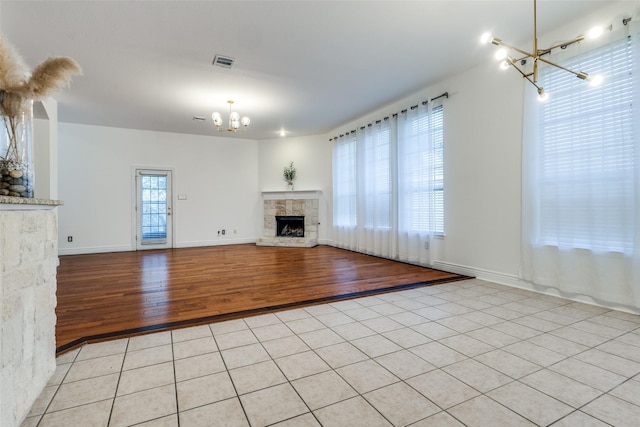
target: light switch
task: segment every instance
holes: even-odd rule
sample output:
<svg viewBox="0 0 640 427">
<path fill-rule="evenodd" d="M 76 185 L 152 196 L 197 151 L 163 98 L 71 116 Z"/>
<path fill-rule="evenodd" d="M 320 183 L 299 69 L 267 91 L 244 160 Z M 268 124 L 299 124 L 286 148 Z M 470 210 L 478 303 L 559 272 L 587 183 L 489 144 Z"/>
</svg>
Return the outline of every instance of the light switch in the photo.
<svg viewBox="0 0 640 427">
<path fill-rule="evenodd" d="M 178 194 L 178 200 L 187 200 L 187 195 L 185 194 Z"/>
</svg>

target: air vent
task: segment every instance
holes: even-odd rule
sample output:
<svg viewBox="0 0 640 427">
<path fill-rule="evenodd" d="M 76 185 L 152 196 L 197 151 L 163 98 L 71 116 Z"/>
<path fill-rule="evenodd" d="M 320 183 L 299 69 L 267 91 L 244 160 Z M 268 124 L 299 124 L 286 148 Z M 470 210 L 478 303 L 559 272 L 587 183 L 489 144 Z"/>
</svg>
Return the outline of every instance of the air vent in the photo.
<svg viewBox="0 0 640 427">
<path fill-rule="evenodd" d="M 205 117 L 199 116 L 193 116 L 193 120 L 196 121 L 205 121 L 206 119 Z"/>
<path fill-rule="evenodd" d="M 221 55 L 216 55 L 213 61 L 213 65 L 228 69 L 232 68 L 233 64 L 236 60 L 233 58 Z"/>
</svg>

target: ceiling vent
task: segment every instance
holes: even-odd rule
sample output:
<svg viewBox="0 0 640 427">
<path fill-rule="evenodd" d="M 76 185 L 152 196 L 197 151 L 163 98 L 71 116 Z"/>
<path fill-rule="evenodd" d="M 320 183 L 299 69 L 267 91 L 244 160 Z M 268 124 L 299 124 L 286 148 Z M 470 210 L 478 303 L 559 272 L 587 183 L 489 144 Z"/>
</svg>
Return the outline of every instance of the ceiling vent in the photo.
<svg viewBox="0 0 640 427">
<path fill-rule="evenodd" d="M 222 68 L 231 69 L 235 61 L 235 59 L 233 58 L 221 55 L 215 55 L 214 59 L 213 60 L 213 66 L 217 66 Z"/>
</svg>

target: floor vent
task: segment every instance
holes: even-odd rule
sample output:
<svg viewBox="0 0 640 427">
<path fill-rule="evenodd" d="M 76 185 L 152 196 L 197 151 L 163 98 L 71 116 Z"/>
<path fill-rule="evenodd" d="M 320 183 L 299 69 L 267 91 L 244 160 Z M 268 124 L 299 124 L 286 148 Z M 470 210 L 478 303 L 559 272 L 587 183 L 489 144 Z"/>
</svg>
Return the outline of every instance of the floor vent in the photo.
<svg viewBox="0 0 640 427">
<path fill-rule="evenodd" d="M 231 69 L 235 60 L 234 58 L 224 56 L 220 55 L 216 55 L 213 61 L 213 65 L 228 69 Z"/>
</svg>

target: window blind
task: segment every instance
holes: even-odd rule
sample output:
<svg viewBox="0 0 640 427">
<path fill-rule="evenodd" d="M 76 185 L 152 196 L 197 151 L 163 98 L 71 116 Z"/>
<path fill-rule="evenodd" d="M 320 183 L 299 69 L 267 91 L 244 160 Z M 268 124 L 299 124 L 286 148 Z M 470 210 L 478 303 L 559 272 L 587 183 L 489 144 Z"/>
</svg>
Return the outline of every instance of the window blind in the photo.
<svg viewBox="0 0 640 427">
<path fill-rule="evenodd" d="M 538 211 L 537 243 L 562 247 L 581 248 L 604 251 L 630 252 L 633 246 L 633 233 L 634 189 L 638 184 L 634 179 L 634 162 L 635 158 L 632 121 L 633 71 L 631 60 L 631 39 L 626 37 L 604 47 L 592 50 L 562 61 L 569 69 L 588 70 L 590 74 L 603 74 L 607 78 L 602 86 L 593 88 L 573 75 L 553 67 L 546 67 L 540 70 L 540 81 L 547 92 L 551 94 L 551 99 L 540 106 L 537 177 Z"/>
</svg>

